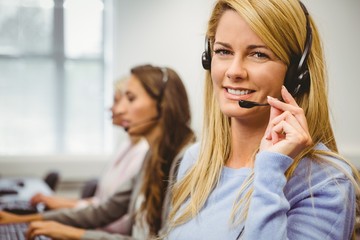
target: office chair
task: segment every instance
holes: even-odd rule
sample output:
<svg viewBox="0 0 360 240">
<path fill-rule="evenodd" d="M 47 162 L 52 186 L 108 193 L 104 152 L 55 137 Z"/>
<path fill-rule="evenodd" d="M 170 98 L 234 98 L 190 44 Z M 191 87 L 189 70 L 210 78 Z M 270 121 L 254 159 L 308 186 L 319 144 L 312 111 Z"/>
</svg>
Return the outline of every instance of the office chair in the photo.
<svg viewBox="0 0 360 240">
<path fill-rule="evenodd" d="M 95 179 L 91 179 L 87 181 L 86 181 L 82 189 L 81 194 L 81 198 L 88 198 L 93 197 L 95 193 L 97 188 L 98 180 L 97 178 L 93 178 Z"/>
<path fill-rule="evenodd" d="M 57 171 L 52 171 L 48 172 L 44 178 L 44 182 L 48 185 L 51 190 L 55 191 L 60 179 L 60 173 Z"/>
</svg>

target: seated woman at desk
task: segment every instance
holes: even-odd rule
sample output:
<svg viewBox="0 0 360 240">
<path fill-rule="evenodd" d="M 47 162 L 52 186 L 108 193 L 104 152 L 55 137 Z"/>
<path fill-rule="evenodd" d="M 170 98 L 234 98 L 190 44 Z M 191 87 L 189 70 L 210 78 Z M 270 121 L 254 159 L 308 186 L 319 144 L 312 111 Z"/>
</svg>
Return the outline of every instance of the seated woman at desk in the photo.
<svg viewBox="0 0 360 240">
<path fill-rule="evenodd" d="M 28 233 L 29 238 L 39 235 L 45 235 L 53 238 L 66 239 L 147 239 L 158 236 L 168 212 L 169 195 L 167 189 L 171 185 L 179 162 L 183 152 L 189 144 L 194 143 L 194 134 L 190 126 L 190 108 L 185 88 L 179 76 L 172 69 L 155 67 L 148 65 L 132 68 L 131 76 L 126 88 L 126 97 L 121 100 L 121 109 L 123 113 L 124 126 L 130 134 L 144 136 L 149 144 L 150 150 L 145 160 L 141 171 L 137 178 L 125 184 L 111 197 L 104 203 L 97 206 L 92 205 L 81 209 L 65 209 L 30 215 L 20 216 L 0 211 L 0 223 L 21 222 L 31 222 Z M 132 222 L 132 237 L 116 234 L 111 234 L 95 230 L 86 230 L 81 228 L 91 229 L 104 226 L 127 213 L 130 214 Z"/>
<path fill-rule="evenodd" d="M 128 133 L 129 137 L 122 142 L 117 153 L 115 158 L 109 163 L 98 183 L 94 197 L 83 199 L 73 199 L 56 196 L 52 196 L 39 193 L 32 197 L 31 202 L 34 205 L 40 203 L 44 203 L 48 209 L 55 209 L 79 207 L 84 207 L 90 204 L 98 205 L 106 200 L 116 192 L 117 188 L 129 180 L 134 178 L 139 172 L 146 154 L 149 148 L 147 141 L 141 136 Z M 113 104 L 111 108 L 113 125 L 123 127 L 123 113 L 120 108 L 121 99 L 125 97 L 124 93 L 128 78 L 124 78 L 116 81 L 114 87 L 115 88 L 114 95 Z M 131 230 L 131 225 L 129 222 L 129 217 L 125 214 L 123 217 L 103 228 L 103 230 L 110 232 L 124 234 L 129 234 Z"/>
</svg>

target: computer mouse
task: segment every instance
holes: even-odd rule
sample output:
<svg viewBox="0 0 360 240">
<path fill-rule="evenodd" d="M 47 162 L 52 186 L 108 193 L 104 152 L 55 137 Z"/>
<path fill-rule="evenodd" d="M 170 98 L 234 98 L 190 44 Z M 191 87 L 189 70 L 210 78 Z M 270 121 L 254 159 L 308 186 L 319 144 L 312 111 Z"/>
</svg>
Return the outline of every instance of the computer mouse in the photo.
<svg viewBox="0 0 360 240">
<path fill-rule="evenodd" d="M 18 191 L 14 189 L 8 188 L 7 189 L 3 188 L 4 189 L 0 189 L 0 196 L 9 195 L 19 194 L 18 193 Z"/>
</svg>

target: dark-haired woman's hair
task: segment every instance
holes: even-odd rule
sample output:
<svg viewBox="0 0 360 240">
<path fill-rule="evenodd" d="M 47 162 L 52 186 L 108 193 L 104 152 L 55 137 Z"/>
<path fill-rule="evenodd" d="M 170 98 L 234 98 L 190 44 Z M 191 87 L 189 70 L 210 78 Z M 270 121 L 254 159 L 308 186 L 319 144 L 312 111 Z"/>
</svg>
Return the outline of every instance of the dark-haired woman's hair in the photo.
<svg viewBox="0 0 360 240">
<path fill-rule="evenodd" d="M 161 135 L 151 149 L 150 159 L 145 166 L 145 173 L 141 189 L 141 194 L 143 194 L 145 199 L 141 206 L 140 211 L 144 213 L 149 227 L 150 233 L 153 237 L 157 235 L 162 225 L 162 215 L 163 205 L 169 181 L 169 174 L 173 160 L 185 145 L 194 140 L 194 134 L 190 126 L 191 120 L 190 107 L 186 90 L 180 78 L 176 72 L 169 68 L 162 68 L 149 65 L 143 65 L 131 69 L 131 73 L 139 80 L 146 91 L 151 97 L 157 101 L 159 122 L 162 129 Z"/>
</svg>

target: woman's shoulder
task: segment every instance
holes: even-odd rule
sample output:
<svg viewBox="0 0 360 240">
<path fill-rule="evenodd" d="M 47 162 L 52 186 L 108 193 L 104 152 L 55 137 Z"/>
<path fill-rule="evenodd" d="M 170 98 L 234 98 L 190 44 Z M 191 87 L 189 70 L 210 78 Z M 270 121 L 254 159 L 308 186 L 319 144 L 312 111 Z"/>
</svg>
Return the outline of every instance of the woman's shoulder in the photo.
<svg viewBox="0 0 360 240">
<path fill-rule="evenodd" d="M 315 159 L 311 158 L 306 158 L 302 159 L 298 166 L 296 170 L 297 173 L 303 172 L 304 175 L 304 170 L 325 175 L 325 174 L 329 175 L 334 178 L 341 178 L 346 177 L 347 174 L 352 174 L 352 170 L 349 164 L 338 155 L 334 154 L 327 146 L 322 143 L 320 143 L 315 146 L 315 148 L 317 155 Z"/>
<path fill-rule="evenodd" d="M 326 145 L 320 143 L 314 149 L 320 154 L 317 154 L 316 158 L 310 158 L 306 157 L 301 160 L 295 170 L 288 182 L 285 188 L 285 192 L 295 194 L 299 194 L 308 192 L 309 188 L 314 192 L 318 191 L 322 191 L 330 186 L 336 186 L 340 187 L 341 183 L 346 183 L 346 185 L 351 181 L 348 176 L 352 176 L 352 170 L 348 163 L 330 152 L 332 151 L 325 146 Z"/>
<path fill-rule="evenodd" d="M 200 147 L 200 143 L 198 142 L 196 142 L 191 144 L 185 149 L 183 159 L 181 164 L 186 166 L 193 165 L 196 160 L 197 160 L 199 153 Z"/>
</svg>

